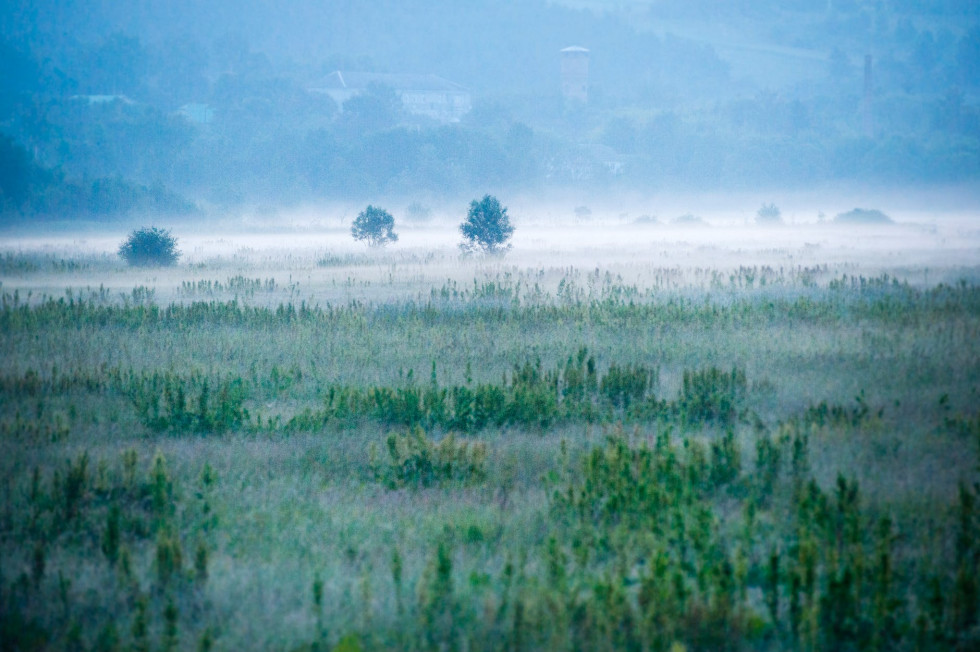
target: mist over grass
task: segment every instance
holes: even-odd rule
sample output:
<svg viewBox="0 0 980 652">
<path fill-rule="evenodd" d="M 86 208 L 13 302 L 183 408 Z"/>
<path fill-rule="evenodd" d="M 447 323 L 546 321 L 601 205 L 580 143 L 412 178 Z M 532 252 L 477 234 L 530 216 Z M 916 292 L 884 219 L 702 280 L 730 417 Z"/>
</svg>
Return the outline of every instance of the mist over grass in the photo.
<svg viewBox="0 0 980 652">
<path fill-rule="evenodd" d="M 737 650 L 971 650 L 980 647 L 980 93 L 980 9 L 963 2 L 604 2 L 313 2 L 107 3 L 15 0 L 0 16 L 0 647 L 27 650 L 630 650 L 657 652 Z M 473 198 L 499 198 L 516 230 L 503 255 L 462 255 L 460 227 Z M 176 265 L 132 268 L 117 255 L 128 234 L 158 228 L 176 237 Z M 399 239 L 380 249 L 352 239 L 351 225 L 368 204 L 390 212 Z M 419 78 L 469 109 L 453 115 L 412 112 Z M 385 75 L 344 103 L 321 92 L 336 71 Z M 562 49 L 589 50 L 589 79 L 562 80 Z"/>
<path fill-rule="evenodd" d="M 232 216 L 217 233 L 209 224 L 174 224 L 182 257 L 173 268 L 131 269 L 114 253 L 127 231 L 6 232 L 0 257 L 0 472 L 6 480 L 0 539 L 4 635 L 22 646 L 121 645 L 226 649 L 420 649 L 465 645 L 472 649 L 610 647 L 717 649 L 722 635 L 730 649 L 907 645 L 913 636 L 934 650 L 972 642 L 972 542 L 958 548 L 977 521 L 977 393 L 980 386 L 980 237 L 973 214 L 922 196 L 871 204 L 858 198 L 766 197 L 627 200 L 569 197 L 560 203 L 518 198 L 508 203 L 516 227 L 513 249 L 502 257 L 459 256 L 459 215 L 450 205 L 413 222 L 392 204 L 400 240 L 381 251 L 352 240 L 348 224 L 357 206 Z M 895 223 L 844 227 L 831 221 L 837 211 L 879 204 Z M 780 204 L 785 224 L 759 227 L 754 212 L 772 200 Z M 845 600 L 858 627 L 843 626 L 829 600 Z M 688 212 L 703 220 L 697 227 L 669 221 Z M 942 600 L 943 614 L 923 609 L 926 600 Z M 860 578 L 841 592 L 842 577 Z"/>
</svg>

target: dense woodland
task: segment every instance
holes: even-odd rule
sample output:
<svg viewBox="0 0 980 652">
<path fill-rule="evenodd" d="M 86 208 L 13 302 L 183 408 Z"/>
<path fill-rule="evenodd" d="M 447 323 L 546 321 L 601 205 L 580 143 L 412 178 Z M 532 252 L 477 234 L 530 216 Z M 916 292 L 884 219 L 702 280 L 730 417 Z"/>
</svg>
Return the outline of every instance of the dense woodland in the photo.
<svg viewBox="0 0 980 652">
<path fill-rule="evenodd" d="M 0 201 L 6 221 L 21 216 L 84 214 L 100 218 L 135 212 L 188 213 L 203 207 L 424 195 L 450 197 L 490 189 L 529 190 L 573 184 L 614 189 L 781 187 L 848 181 L 887 184 L 968 182 L 980 176 L 980 72 L 980 15 L 970 3 L 780 2 L 764 3 L 668 2 L 615 5 L 611 3 L 475 2 L 462 6 L 437 0 L 414 3 L 293 2 L 287 7 L 255 0 L 248 3 L 132 3 L 122 12 L 110 3 L 13 2 L 0 21 Z M 340 110 L 330 99 L 309 93 L 308 85 L 336 69 L 437 74 L 469 88 L 474 108 L 459 124 L 442 124 L 405 114 L 390 89 L 379 89 Z M 591 49 L 590 102 L 569 107 L 560 96 L 558 51 L 574 43 Z M 874 56 L 874 91 L 871 128 L 862 111 L 864 55 Z M 178 112 L 186 104 L 208 105 L 213 117 L 203 125 Z M 770 74 L 768 64 L 789 66 L 780 74 Z M 114 101 L 90 101 L 89 96 L 122 96 Z"/>
</svg>

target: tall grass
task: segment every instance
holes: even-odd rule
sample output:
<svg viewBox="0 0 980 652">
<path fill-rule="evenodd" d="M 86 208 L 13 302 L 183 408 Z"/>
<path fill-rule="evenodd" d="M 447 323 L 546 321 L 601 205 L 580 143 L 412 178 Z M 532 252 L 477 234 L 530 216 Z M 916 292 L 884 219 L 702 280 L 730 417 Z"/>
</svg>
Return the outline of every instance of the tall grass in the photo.
<svg viewBox="0 0 980 652">
<path fill-rule="evenodd" d="M 187 284 L 174 304 L 159 303 L 154 287 L 119 296 L 103 290 L 44 299 L 5 292 L 0 301 L 0 471 L 0 635 L 14 649 L 544 649 L 731 650 L 971 649 L 977 645 L 980 427 L 975 404 L 980 380 L 980 292 L 970 283 L 917 288 L 888 277 L 826 279 L 824 270 L 693 271 L 702 289 L 678 291 L 670 269 L 645 288 L 593 271 L 567 270 L 546 288 L 532 271 L 422 288 L 404 301 L 252 304 L 280 292 L 281 283 L 232 276 L 227 283 Z M 23 259 L 3 263 L 18 274 L 34 274 Z"/>
</svg>

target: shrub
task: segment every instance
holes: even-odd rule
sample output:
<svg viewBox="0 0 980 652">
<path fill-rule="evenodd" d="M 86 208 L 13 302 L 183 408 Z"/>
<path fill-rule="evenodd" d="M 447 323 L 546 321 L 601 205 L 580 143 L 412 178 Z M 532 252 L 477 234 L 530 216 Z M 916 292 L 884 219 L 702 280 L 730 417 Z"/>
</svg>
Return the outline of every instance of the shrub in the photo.
<svg viewBox="0 0 980 652">
<path fill-rule="evenodd" d="M 153 266 L 170 266 L 175 264 L 181 253 L 176 249 L 177 239 L 171 235 L 170 231 L 153 227 L 143 227 L 132 232 L 119 248 L 119 256 L 125 260 L 129 265 L 142 267 Z"/>
<path fill-rule="evenodd" d="M 505 207 L 501 206 L 498 200 L 490 195 L 485 195 L 481 201 L 472 200 L 466 220 L 459 226 L 465 241 L 459 246 L 464 252 L 471 253 L 479 250 L 489 254 L 500 253 L 510 248 L 510 244 L 505 244 L 512 236 L 514 228 L 511 224 Z"/>
<path fill-rule="evenodd" d="M 834 222 L 838 224 L 862 225 L 873 224 L 892 224 L 893 220 L 881 211 L 876 209 L 869 209 L 855 208 L 848 212 L 839 214 L 835 217 Z"/>
<path fill-rule="evenodd" d="M 351 233 L 355 240 L 367 240 L 370 246 L 375 247 L 383 246 L 391 242 L 396 242 L 398 237 L 394 230 L 394 220 L 392 215 L 383 209 L 369 205 L 366 209 L 359 214 L 352 224 Z"/>
<path fill-rule="evenodd" d="M 683 418 L 690 424 L 699 424 L 709 422 L 728 424 L 734 421 L 743 400 L 747 385 L 744 371 L 736 367 L 729 372 L 713 367 L 695 371 L 684 370 L 681 394 L 678 402 Z"/>
<path fill-rule="evenodd" d="M 458 442 L 451 432 L 438 443 L 429 438 L 422 429 L 417 426 L 404 435 L 390 433 L 386 440 L 386 447 L 389 458 L 386 464 L 379 464 L 376 460 L 372 461 L 376 477 L 391 488 L 408 487 L 422 487 L 454 481 L 464 483 L 485 478 L 487 449 L 483 443 Z M 372 448 L 372 458 L 376 454 Z"/>
<path fill-rule="evenodd" d="M 775 204 L 769 203 L 771 204 L 763 204 L 756 213 L 756 223 L 768 225 L 778 224 L 782 223 L 781 211 Z"/>
<path fill-rule="evenodd" d="M 243 406 L 246 395 L 245 386 L 241 378 L 229 378 L 217 381 L 212 388 L 207 379 L 195 373 L 187 377 L 170 372 L 130 377 L 123 388 L 135 408 L 139 421 L 150 430 L 156 432 L 170 432 L 177 434 L 192 432 L 203 433 L 219 433 L 237 429 L 248 420 L 248 412 Z"/>
<path fill-rule="evenodd" d="M 705 226 L 706 222 L 699 216 L 690 213 L 686 213 L 675 218 L 672 222 L 677 225 L 694 226 Z"/>
<path fill-rule="evenodd" d="M 420 202 L 416 201 L 411 202 L 406 209 L 407 215 L 414 220 L 421 221 L 429 220 L 432 216 L 432 210 Z"/>
</svg>

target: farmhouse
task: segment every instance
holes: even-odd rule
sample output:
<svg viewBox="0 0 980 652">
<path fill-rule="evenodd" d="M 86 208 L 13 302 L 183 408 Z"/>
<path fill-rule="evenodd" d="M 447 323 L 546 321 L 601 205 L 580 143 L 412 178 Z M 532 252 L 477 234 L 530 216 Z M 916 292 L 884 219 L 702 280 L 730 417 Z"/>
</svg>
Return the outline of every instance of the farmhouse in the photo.
<svg viewBox="0 0 980 652">
<path fill-rule="evenodd" d="M 400 98 L 406 110 L 417 115 L 424 115 L 443 122 L 457 122 L 471 109 L 471 97 L 469 91 L 457 84 L 432 74 L 417 75 L 335 71 L 322 80 L 308 88 L 309 92 L 327 94 L 343 109 L 343 104 L 353 96 L 364 92 L 372 84 L 386 86 L 392 88 Z"/>
</svg>

